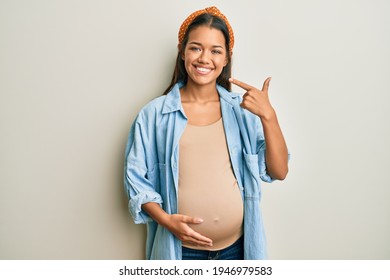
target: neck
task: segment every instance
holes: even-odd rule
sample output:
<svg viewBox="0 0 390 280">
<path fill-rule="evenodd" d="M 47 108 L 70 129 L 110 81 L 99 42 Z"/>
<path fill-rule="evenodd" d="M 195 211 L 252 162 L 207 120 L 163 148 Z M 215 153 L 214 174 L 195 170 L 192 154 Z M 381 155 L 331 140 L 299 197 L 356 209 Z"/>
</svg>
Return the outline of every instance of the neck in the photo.
<svg viewBox="0 0 390 280">
<path fill-rule="evenodd" d="M 195 101 L 202 102 L 219 100 L 219 95 L 216 87 L 216 83 L 209 84 L 205 85 L 199 85 L 194 83 L 190 80 L 188 80 L 187 84 L 181 89 L 182 97 L 182 99 L 184 99 L 188 101 Z"/>
</svg>

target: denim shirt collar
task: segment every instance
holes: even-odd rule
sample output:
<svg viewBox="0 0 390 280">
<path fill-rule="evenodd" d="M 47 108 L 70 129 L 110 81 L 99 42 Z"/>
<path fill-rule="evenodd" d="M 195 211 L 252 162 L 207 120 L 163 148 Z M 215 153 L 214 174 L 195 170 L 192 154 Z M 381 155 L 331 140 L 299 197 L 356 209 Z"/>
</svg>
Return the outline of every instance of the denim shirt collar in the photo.
<svg viewBox="0 0 390 280">
<path fill-rule="evenodd" d="M 177 82 L 174 86 L 171 91 L 167 94 L 165 101 L 163 105 L 162 112 L 163 114 L 170 113 L 176 111 L 181 111 L 185 116 L 182 106 L 180 92 L 180 88 L 185 84 L 181 82 Z M 240 94 L 233 93 L 228 91 L 223 87 L 217 84 L 216 87 L 221 99 L 222 99 L 228 103 L 232 106 L 234 105 L 234 101 L 239 95 Z"/>
</svg>

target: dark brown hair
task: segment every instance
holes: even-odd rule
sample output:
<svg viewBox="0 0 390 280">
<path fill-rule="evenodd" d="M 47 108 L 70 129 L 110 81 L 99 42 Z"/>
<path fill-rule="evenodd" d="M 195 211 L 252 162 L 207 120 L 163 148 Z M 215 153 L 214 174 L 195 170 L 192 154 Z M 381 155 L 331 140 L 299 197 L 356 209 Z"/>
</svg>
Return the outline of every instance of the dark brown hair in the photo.
<svg viewBox="0 0 390 280">
<path fill-rule="evenodd" d="M 227 59 L 228 62 L 217 79 L 217 83 L 229 91 L 231 90 L 231 84 L 228 79 L 231 77 L 231 68 L 232 64 L 231 57 L 231 53 L 229 52 L 229 48 L 230 38 L 228 29 L 224 21 L 220 18 L 210 14 L 206 13 L 202 14 L 195 18 L 189 26 L 187 30 L 182 43 L 179 47 L 178 53 L 172 79 L 170 84 L 163 94 L 164 95 L 168 94 L 172 89 L 174 85 L 178 82 L 187 83 L 188 75 L 185 68 L 184 63 L 182 59 L 182 55 L 186 46 L 190 32 L 197 27 L 202 26 L 207 26 L 219 30 L 223 33 L 225 40 L 225 44 Z"/>
</svg>

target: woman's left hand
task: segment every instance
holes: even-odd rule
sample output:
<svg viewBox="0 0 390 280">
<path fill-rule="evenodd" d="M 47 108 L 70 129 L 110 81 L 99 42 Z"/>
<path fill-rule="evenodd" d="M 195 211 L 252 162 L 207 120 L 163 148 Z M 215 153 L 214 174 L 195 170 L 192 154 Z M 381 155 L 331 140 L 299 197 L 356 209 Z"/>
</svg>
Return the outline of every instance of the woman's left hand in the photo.
<svg viewBox="0 0 390 280">
<path fill-rule="evenodd" d="M 240 81 L 236 79 L 230 78 L 229 81 L 234 84 L 243 89 L 247 91 L 243 96 L 243 101 L 242 99 L 241 107 L 248 110 L 252 113 L 258 116 L 262 119 L 267 119 L 272 118 L 275 114 L 274 110 L 270 103 L 268 95 L 269 84 L 272 77 L 268 77 L 264 82 L 261 90 L 257 89 L 257 88 Z"/>
</svg>

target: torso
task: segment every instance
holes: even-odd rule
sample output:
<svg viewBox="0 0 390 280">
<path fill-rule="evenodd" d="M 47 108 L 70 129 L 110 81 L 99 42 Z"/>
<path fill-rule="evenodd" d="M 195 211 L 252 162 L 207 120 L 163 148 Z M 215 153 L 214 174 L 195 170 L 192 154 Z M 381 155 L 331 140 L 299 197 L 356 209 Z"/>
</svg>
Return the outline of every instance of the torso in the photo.
<svg viewBox="0 0 390 280">
<path fill-rule="evenodd" d="M 179 213 L 190 216 L 202 218 L 205 222 L 195 225 L 191 224 L 190 226 L 199 233 L 213 240 L 213 247 L 202 248 L 183 243 L 183 246 L 196 249 L 219 250 L 224 248 L 234 243 L 242 235 L 243 209 L 243 203 L 240 191 L 232 169 L 225 136 L 222 119 L 221 118 L 214 123 L 204 126 L 197 126 L 188 124 L 180 140 L 179 165 L 179 192 L 178 199 Z"/>
</svg>

